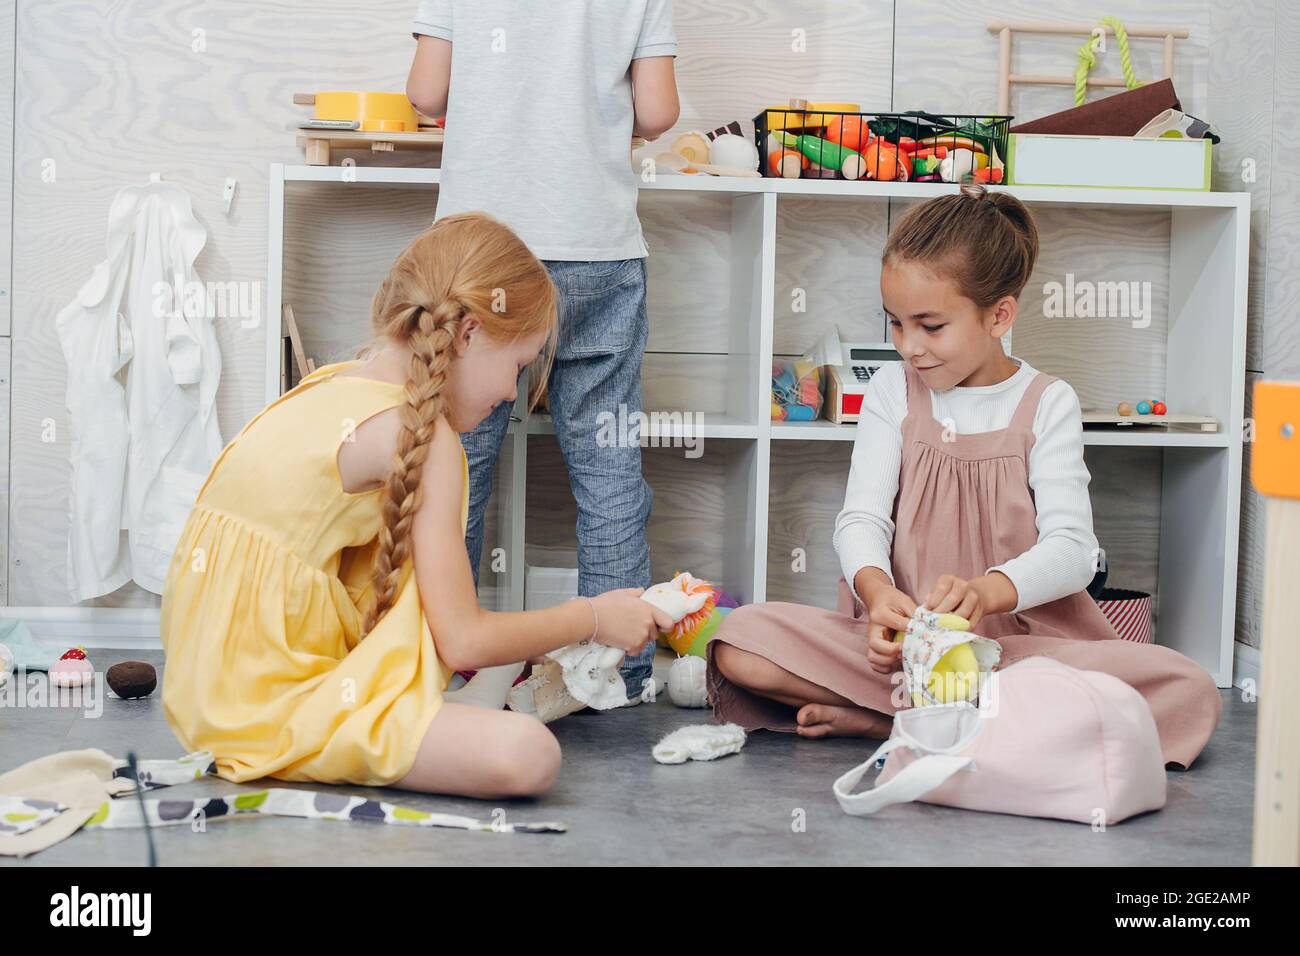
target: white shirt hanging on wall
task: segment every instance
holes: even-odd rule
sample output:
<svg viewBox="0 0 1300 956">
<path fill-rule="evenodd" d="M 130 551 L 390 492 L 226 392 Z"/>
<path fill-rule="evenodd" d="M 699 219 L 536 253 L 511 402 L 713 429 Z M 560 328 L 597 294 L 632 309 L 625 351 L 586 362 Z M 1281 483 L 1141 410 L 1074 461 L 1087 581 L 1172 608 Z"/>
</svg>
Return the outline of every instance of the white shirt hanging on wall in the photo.
<svg viewBox="0 0 1300 956">
<path fill-rule="evenodd" d="M 56 327 L 67 366 L 67 405 L 70 413 L 72 486 L 68 560 L 69 587 L 76 602 L 114 591 L 132 579 L 142 588 L 161 594 L 172 553 L 198 492 L 222 446 L 214 405 L 222 363 L 204 288 L 193 265 L 206 240 L 206 230 L 193 216 L 189 195 L 179 185 L 156 181 L 119 190 L 109 211 L 107 255 L 74 299 L 57 314 Z"/>
</svg>

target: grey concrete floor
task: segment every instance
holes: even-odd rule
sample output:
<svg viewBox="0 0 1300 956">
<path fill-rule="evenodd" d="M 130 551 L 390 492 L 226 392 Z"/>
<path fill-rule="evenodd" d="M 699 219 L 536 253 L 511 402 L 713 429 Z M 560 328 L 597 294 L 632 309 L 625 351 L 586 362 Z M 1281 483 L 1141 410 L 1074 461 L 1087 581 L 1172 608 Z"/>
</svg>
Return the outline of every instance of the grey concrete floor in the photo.
<svg viewBox="0 0 1300 956">
<path fill-rule="evenodd" d="M 715 762 L 660 766 L 650 756 L 651 746 L 676 727 L 708 721 L 709 712 L 678 709 L 666 700 L 612 712 L 571 716 L 552 725 L 565 754 L 556 788 L 539 800 L 489 801 L 427 796 L 394 790 L 269 783 L 364 794 L 417 808 L 489 818 L 499 806 L 509 819 L 558 820 L 570 826 L 564 835 L 492 834 L 331 821 L 260 817 L 214 822 L 202 833 L 182 826 L 154 831 L 160 865 L 215 866 L 282 865 L 650 864 L 867 865 L 919 864 L 1156 866 L 1245 865 L 1250 863 L 1256 706 L 1225 689 L 1223 721 L 1192 771 L 1169 773 L 1167 807 L 1095 833 L 1088 825 L 965 811 L 917 804 L 891 807 L 872 818 L 849 817 L 840 810 L 830 789 L 834 778 L 870 755 L 874 742 L 842 739 L 809 741 L 785 734 L 755 733 L 741 753 Z M 58 750 L 98 747 L 118 757 L 133 747 L 141 757 L 173 757 L 183 752 L 164 719 L 159 694 L 141 701 L 106 700 L 98 719 L 73 709 L 0 707 L 0 772 Z M 147 860 L 143 831 L 84 831 L 23 862 L 0 856 L 0 865 L 139 865 Z M 151 794 L 155 796 L 210 796 L 260 788 L 209 778 Z M 122 659 L 150 660 L 165 678 L 161 654 L 97 650 L 91 656 L 101 670 Z"/>
</svg>

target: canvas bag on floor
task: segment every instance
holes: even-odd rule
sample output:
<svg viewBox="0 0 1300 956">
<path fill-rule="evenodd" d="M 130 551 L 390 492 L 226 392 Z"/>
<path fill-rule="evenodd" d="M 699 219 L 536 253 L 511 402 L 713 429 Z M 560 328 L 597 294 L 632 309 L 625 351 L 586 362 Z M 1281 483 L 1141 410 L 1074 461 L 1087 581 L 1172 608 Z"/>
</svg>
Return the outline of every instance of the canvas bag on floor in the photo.
<svg viewBox="0 0 1300 956">
<path fill-rule="evenodd" d="M 1052 658 L 1039 656 L 1024 659 L 990 675 L 977 702 L 907 708 L 895 714 L 892 734 L 867 761 L 840 777 L 832 788 L 843 810 L 852 815 L 869 815 L 888 805 L 915 800 L 958 808 L 1095 823 L 1115 823 L 1142 812 L 1162 808 L 1166 800 L 1166 775 L 1156 725 L 1148 705 L 1137 691 L 1112 675 L 1070 667 Z M 883 759 L 883 769 L 874 788 L 852 793 L 868 770 Z"/>
</svg>

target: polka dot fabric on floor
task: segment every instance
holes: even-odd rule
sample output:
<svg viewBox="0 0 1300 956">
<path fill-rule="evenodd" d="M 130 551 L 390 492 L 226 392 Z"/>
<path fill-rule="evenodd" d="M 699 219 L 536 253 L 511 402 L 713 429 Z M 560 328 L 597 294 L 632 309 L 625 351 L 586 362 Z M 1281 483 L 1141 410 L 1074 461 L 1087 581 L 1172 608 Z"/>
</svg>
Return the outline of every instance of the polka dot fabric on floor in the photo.
<svg viewBox="0 0 1300 956">
<path fill-rule="evenodd" d="M 567 833 L 567 825 L 554 822 L 501 823 L 401 806 L 336 790 L 307 790 L 279 787 L 196 798 L 141 799 L 126 761 L 92 748 L 49 754 L 0 775 L 0 856 L 26 857 L 63 841 L 81 829 L 119 829 L 189 825 L 199 819 L 208 822 L 248 815 L 279 816 L 492 832 Z M 140 790 L 145 791 L 188 782 L 217 774 L 212 753 L 201 750 L 174 760 L 138 760 Z"/>
</svg>

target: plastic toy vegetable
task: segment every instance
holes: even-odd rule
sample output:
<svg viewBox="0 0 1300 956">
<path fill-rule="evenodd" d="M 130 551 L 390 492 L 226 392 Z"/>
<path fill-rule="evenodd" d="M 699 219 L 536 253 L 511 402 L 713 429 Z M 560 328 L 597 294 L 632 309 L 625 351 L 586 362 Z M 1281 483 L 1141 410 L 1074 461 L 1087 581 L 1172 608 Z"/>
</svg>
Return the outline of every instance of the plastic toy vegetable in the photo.
<svg viewBox="0 0 1300 956">
<path fill-rule="evenodd" d="M 781 144 L 797 149 L 813 162 L 825 167 L 838 170 L 848 179 L 859 179 L 866 170 L 866 163 L 858 153 L 841 145 L 810 135 L 795 135 L 783 132 L 779 134 Z"/>
</svg>

